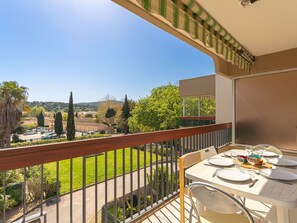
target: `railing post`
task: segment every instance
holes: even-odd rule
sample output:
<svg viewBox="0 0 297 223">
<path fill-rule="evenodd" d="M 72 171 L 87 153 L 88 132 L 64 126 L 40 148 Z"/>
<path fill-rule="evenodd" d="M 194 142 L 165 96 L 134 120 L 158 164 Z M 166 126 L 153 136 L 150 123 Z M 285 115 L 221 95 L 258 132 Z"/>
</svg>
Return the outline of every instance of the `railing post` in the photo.
<svg viewBox="0 0 297 223">
<path fill-rule="evenodd" d="M 182 98 L 182 102 L 183 112 L 183 116 L 186 116 L 185 111 L 185 98 Z"/>
<path fill-rule="evenodd" d="M 185 214 L 184 197 L 185 188 L 184 177 L 184 160 L 185 159 L 181 158 L 179 160 L 179 173 L 180 189 L 180 221 L 181 223 L 185 223 Z"/>
</svg>

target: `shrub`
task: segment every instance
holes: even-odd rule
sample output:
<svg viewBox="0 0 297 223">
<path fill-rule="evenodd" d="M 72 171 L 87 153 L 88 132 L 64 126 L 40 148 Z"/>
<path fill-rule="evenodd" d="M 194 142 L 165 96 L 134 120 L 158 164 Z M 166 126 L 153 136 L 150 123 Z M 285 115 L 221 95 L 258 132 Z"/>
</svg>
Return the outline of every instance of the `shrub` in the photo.
<svg viewBox="0 0 297 223">
<path fill-rule="evenodd" d="M 152 149 L 152 153 L 158 153 L 159 156 L 166 156 L 164 157 L 168 156 L 168 157 L 172 155 L 173 155 L 173 157 L 175 156 L 174 152 L 175 153 L 174 149 L 171 149 L 170 147 L 166 148 L 164 145 L 163 150 L 159 145 L 158 149 L 156 146 L 153 146 Z M 170 151 L 173 150 L 172 152 Z"/>
<path fill-rule="evenodd" d="M 37 145 L 47 144 L 54 143 L 62 142 L 66 142 L 68 140 L 65 138 L 60 138 L 58 139 L 54 139 L 42 140 L 31 142 L 25 142 L 13 143 L 11 144 L 11 148 L 20 147 L 30 146 Z M 109 134 L 95 134 L 93 135 L 89 135 L 76 137 L 76 140 L 90 139 L 95 138 L 105 137 L 112 136 Z"/>
<path fill-rule="evenodd" d="M 17 134 L 13 134 L 12 139 L 12 143 L 24 142 L 25 141 L 21 140 Z"/>
<path fill-rule="evenodd" d="M 15 206 L 16 204 L 15 200 L 8 195 L 6 195 L 5 204 L 5 206 L 6 210 L 11 208 Z M 4 201 L 3 188 L 1 188 L 0 191 L 3 191 L 1 192 L 0 193 L 0 213 L 1 215 L 4 209 Z"/>
<path fill-rule="evenodd" d="M 97 138 L 112 136 L 109 134 L 95 134 L 93 135 L 88 135 L 76 137 L 76 140 L 88 139 Z"/>
<path fill-rule="evenodd" d="M 93 118 L 93 114 L 91 113 L 87 113 L 86 115 L 85 113 L 85 118 Z"/>
<path fill-rule="evenodd" d="M 140 203 L 138 203 L 138 195 L 134 194 L 132 197 L 133 203 L 133 207 L 131 201 L 130 196 L 126 197 L 125 203 L 126 211 L 125 210 L 126 216 L 123 216 L 123 207 L 119 200 L 117 200 L 118 205 L 117 203 L 116 217 L 118 221 L 122 222 L 124 218 L 128 218 L 130 215 L 131 208 L 134 215 L 138 212 L 138 207 L 140 207 L 140 210 L 143 210 L 145 205 L 145 200 L 147 208 L 150 204 L 152 200 L 154 204 L 157 200 L 157 190 L 158 192 L 158 199 L 161 199 L 162 191 L 164 192 L 164 197 L 165 197 L 174 191 L 175 188 L 177 188 L 176 179 L 176 175 L 168 173 L 166 168 L 164 165 L 163 169 L 160 167 L 156 170 L 153 171 L 152 176 L 152 181 L 150 181 L 151 176 L 147 174 L 148 183 L 147 190 L 152 189 L 152 196 L 149 195 L 150 191 L 147 192 L 146 198 L 143 191 L 139 194 L 140 198 Z M 114 207 L 112 206 L 108 208 L 109 215 L 114 215 Z M 163 184 L 160 182 L 163 180 Z M 162 188 L 163 185 L 163 190 Z"/>
<path fill-rule="evenodd" d="M 26 130 L 24 126 L 22 125 L 20 125 L 14 129 L 13 133 L 16 134 L 24 134 Z"/>
<path fill-rule="evenodd" d="M 41 177 L 39 176 L 35 176 L 28 179 L 27 182 L 28 195 L 30 199 L 30 201 L 32 201 L 40 199 L 41 195 L 42 192 L 43 194 L 43 195 L 45 199 L 48 198 L 56 196 L 57 192 L 57 186 L 56 181 L 54 178 L 48 177 L 44 178 L 44 182 L 43 186 L 44 190 L 43 192 L 41 191 Z M 60 180 L 58 184 L 60 188 Z"/>
<path fill-rule="evenodd" d="M 10 196 L 15 202 L 15 205 L 18 205 L 22 203 L 23 201 L 23 184 L 22 182 L 18 182 L 16 183 L 12 183 L 8 185 L 7 186 L 6 190 L 6 194 Z"/>
<path fill-rule="evenodd" d="M 30 130 L 37 127 L 37 124 L 35 123 L 29 123 L 31 124 L 27 124 L 21 125 L 24 127 L 25 131 L 28 130 Z"/>
<path fill-rule="evenodd" d="M 55 196 L 57 192 L 57 185 L 56 180 L 55 178 L 51 176 L 51 174 L 49 170 L 44 169 L 43 176 L 43 185 L 44 191 L 42 192 L 41 189 L 41 167 L 39 166 L 35 166 L 37 167 L 32 167 L 28 168 L 26 174 L 28 178 L 27 183 L 27 185 L 28 195 L 31 201 L 35 200 L 40 199 L 41 195 L 41 193 L 43 193 L 44 197 L 45 198 L 49 198 Z M 60 189 L 60 181 L 58 185 Z"/>
<path fill-rule="evenodd" d="M 41 197 L 41 181 L 40 177 L 35 176 L 28 179 L 27 180 L 27 193 L 30 201 L 32 201 L 36 200 Z"/>
<path fill-rule="evenodd" d="M 61 139 L 56 139 L 42 140 L 31 142 L 25 142 L 13 143 L 11 144 L 11 148 L 20 147 L 30 146 L 37 145 L 46 144 L 60 142 L 68 141 L 64 138 L 59 138 Z"/>
<path fill-rule="evenodd" d="M 11 171 L 7 171 L 5 175 L 6 183 L 6 185 L 17 182 L 21 182 L 23 180 L 22 177 L 22 172 L 21 174 L 20 170 L 9 170 Z M 0 174 L 0 185 L 3 185 L 3 175 L 5 174 Z"/>
<path fill-rule="evenodd" d="M 62 113 L 62 117 L 63 121 L 67 121 L 68 117 L 68 114 L 66 113 Z"/>
<path fill-rule="evenodd" d="M 150 177 L 147 173 L 148 184 L 149 182 L 151 189 L 152 187 L 153 201 L 155 201 L 156 203 L 157 194 L 159 199 L 161 198 L 162 186 L 162 180 L 164 181 L 163 186 L 164 196 L 166 196 L 172 192 L 173 192 L 176 187 L 177 187 L 176 180 L 176 174 L 178 173 L 174 174 L 173 172 L 171 175 L 169 170 L 167 174 L 167 170 L 165 166 L 164 165 L 163 170 L 163 172 L 161 167 L 158 167 L 158 169 L 153 171 L 152 177 L 152 181 L 150 181 Z M 168 194 L 166 193 L 167 189 L 168 187 Z M 171 183 L 172 181 L 172 185 Z M 158 191 L 158 195 L 157 193 Z"/>
<path fill-rule="evenodd" d="M 56 196 L 57 192 L 57 185 L 56 180 L 52 177 L 48 177 L 48 178 L 44 180 L 44 188 L 45 198 L 48 198 Z M 59 180 L 58 185 L 59 189 L 61 187 L 61 183 Z"/>
</svg>

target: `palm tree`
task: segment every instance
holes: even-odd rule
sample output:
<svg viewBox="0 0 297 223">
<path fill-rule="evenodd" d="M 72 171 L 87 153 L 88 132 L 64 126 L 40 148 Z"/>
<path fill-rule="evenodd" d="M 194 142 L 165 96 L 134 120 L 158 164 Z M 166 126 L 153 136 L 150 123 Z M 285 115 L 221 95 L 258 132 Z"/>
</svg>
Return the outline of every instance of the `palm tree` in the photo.
<svg viewBox="0 0 297 223">
<path fill-rule="evenodd" d="M 28 93 L 28 88 L 21 86 L 20 87 L 16 81 L 5 81 L 0 84 L 0 148 L 4 148 L 6 143 L 6 148 L 10 148 L 10 136 L 12 132 L 17 126 L 21 118 L 22 114 L 22 110 L 24 106 L 27 99 Z"/>
</svg>

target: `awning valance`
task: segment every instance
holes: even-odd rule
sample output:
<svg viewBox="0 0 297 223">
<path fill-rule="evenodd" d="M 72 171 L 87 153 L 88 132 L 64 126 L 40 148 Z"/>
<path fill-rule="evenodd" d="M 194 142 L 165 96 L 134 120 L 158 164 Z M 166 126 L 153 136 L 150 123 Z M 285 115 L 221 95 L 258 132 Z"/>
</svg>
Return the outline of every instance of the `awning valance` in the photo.
<svg viewBox="0 0 297 223">
<path fill-rule="evenodd" d="M 255 58 L 233 37 L 214 19 L 194 0 L 136 0 L 143 9 L 150 13 L 154 13 L 162 17 L 176 29 L 180 29 L 189 34 L 193 39 L 206 47 L 211 51 L 231 63 L 236 65 L 241 69 L 249 72 L 250 65 L 254 62 Z"/>
</svg>

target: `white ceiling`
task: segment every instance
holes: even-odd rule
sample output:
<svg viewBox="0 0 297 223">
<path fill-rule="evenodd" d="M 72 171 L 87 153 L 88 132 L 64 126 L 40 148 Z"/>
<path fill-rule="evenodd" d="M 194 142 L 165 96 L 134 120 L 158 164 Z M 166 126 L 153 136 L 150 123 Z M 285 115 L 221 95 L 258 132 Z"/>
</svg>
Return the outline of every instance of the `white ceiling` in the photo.
<svg viewBox="0 0 297 223">
<path fill-rule="evenodd" d="M 263 55 L 288 49 L 297 48 L 297 0 L 261 0 L 258 2 L 247 8 L 242 8 L 239 4 L 239 0 L 195 0 L 208 12 L 232 35 L 248 50 L 255 56 Z"/>
</svg>

